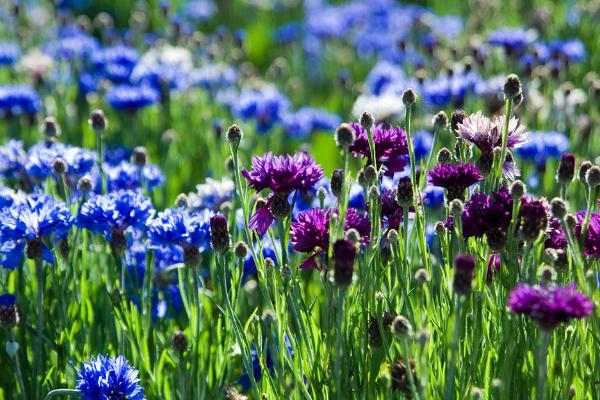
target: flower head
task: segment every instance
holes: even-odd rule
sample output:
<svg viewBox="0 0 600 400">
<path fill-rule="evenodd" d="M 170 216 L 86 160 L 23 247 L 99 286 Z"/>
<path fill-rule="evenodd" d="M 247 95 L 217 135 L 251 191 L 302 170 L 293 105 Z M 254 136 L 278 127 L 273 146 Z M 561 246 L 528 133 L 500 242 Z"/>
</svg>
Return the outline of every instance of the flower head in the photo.
<svg viewBox="0 0 600 400">
<path fill-rule="evenodd" d="M 572 319 L 579 319 L 587 317 L 592 313 L 594 306 L 592 302 L 584 294 L 577 292 L 574 283 L 565 287 L 557 286 L 544 287 L 542 286 L 531 286 L 524 284 L 520 284 L 509 294 L 508 305 L 513 313 L 518 314 L 524 314 L 528 316 L 539 323 L 541 328 L 545 330 L 552 330 L 564 322 L 568 322 Z"/>
<path fill-rule="evenodd" d="M 148 86 L 136 86 L 125 84 L 120 84 L 107 90 L 105 97 L 106 102 L 114 108 L 118 110 L 136 111 L 137 110 L 154 104 L 159 101 L 159 93 L 154 89 Z"/>
<path fill-rule="evenodd" d="M 200 252 L 206 250 L 210 244 L 210 220 L 211 214 L 208 210 L 204 210 L 196 212 L 189 212 L 180 208 L 173 209 L 169 208 L 159 212 L 156 218 L 152 221 L 148 227 L 148 235 L 150 242 L 154 246 L 161 247 L 175 245 L 179 246 L 183 248 L 192 246 L 200 248 Z"/>
<path fill-rule="evenodd" d="M 24 85 L 5 85 L 0 87 L 0 117 L 5 118 L 9 118 L 23 114 L 32 115 L 37 113 L 42 108 L 42 102 L 37 92 L 31 87 Z"/>
<path fill-rule="evenodd" d="M 403 129 L 399 127 L 385 127 L 382 124 L 372 127 L 373 138 L 375 145 L 375 154 L 377 167 L 384 166 L 385 175 L 392 176 L 397 172 L 401 172 L 407 164 L 408 148 L 406 135 Z M 353 145 L 348 148 L 353 153 L 355 157 L 366 157 L 372 165 L 371 155 L 367 133 L 365 129 L 358 123 L 352 122 L 350 124 L 355 131 L 356 135 L 356 139 Z"/>
<path fill-rule="evenodd" d="M 103 234 L 108 241 L 112 242 L 116 235 L 122 235 L 124 231 L 131 227 L 145 230 L 154 214 L 154 210 L 151 200 L 140 194 L 130 191 L 120 191 L 92 197 L 82 205 L 77 216 L 77 225 L 94 232 Z"/>
<path fill-rule="evenodd" d="M 296 221 L 291 223 L 291 237 L 290 242 L 296 252 L 314 253 L 302 263 L 299 268 L 303 269 L 308 268 L 318 268 L 315 258 L 320 255 L 326 252 L 329 247 L 329 223 L 333 210 L 326 211 L 319 208 L 312 208 L 314 209 L 300 212 L 297 217 Z M 347 209 L 344 225 L 344 230 L 356 229 L 362 238 L 363 243 L 368 242 L 371 227 L 369 219 L 359 212 L 352 208 Z"/>
<path fill-rule="evenodd" d="M 56 201 L 52 196 L 34 194 L 27 197 L 22 201 L 10 207 L 3 209 L 0 213 L 2 224 L 0 228 L 0 238 L 1 246 L 0 253 L 3 257 L 0 262 L 5 268 L 13 269 L 18 265 L 23 256 L 25 248 L 29 258 L 43 259 L 47 262 L 54 263 L 55 257 L 51 250 L 47 247 L 47 243 L 53 243 L 67 236 L 73 222 L 73 218 L 69 210 L 64 203 Z"/>
<path fill-rule="evenodd" d="M 88 362 L 83 362 L 81 369 L 78 373 L 78 376 L 76 389 L 80 391 L 82 395 L 82 400 L 118 400 L 122 399 L 135 400 L 145 400 L 144 392 L 144 388 L 139 385 L 138 371 L 130 366 L 124 356 L 118 356 L 114 358 L 110 358 L 106 356 L 99 355 Z"/>
<path fill-rule="evenodd" d="M 290 206 L 287 199 L 288 195 L 295 190 L 305 192 L 312 188 L 323 176 L 323 169 L 306 153 L 302 152 L 291 156 L 287 155 L 277 156 L 268 153 L 260 157 L 254 156 L 252 160 L 252 171 L 243 169 L 242 174 L 249 182 L 249 186 L 258 191 L 268 188 L 274 192 L 268 199 L 266 206 L 259 209 L 252 217 L 249 224 L 251 229 L 256 229 L 260 235 L 265 233 L 275 217 L 289 213 Z"/>
<path fill-rule="evenodd" d="M 584 252 L 585 256 L 591 256 L 597 259 L 600 259 L 600 213 L 592 213 L 590 219 L 588 227 L 583 240 L 584 246 Z M 582 234 L 582 228 L 586 212 L 581 211 L 576 214 L 577 220 L 577 225 L 575 229 L 575 234 L 580 238 Z"/>
<path fill-rule="evenodd" d="M 480 174 L 478 169 L 474 164 L 460 162 L 456 164 L 439 164 L 429 171 L 429 181 L 431 185 L 445 188 L 447 191 L 447 200 L 449 201 L 455 199 L 463 199 L 465 189 L 482 180 L 483 178 Z"/>
</svg>

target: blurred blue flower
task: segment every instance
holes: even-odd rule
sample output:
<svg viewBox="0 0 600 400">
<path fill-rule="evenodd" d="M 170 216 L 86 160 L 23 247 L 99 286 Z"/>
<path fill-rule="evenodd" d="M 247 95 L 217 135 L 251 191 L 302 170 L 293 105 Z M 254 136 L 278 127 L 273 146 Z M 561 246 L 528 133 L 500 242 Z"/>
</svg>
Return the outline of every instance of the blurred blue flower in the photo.
<svg viewBox="0 0 600 400">
<path fill-rule="evenodd" d="M 366 78 L 364 86 L 366 92 L 378 96 L 392 83 L 406 80 L 405 79 L 405 75 L 403 70 L 401 67 L 388 62 L 383 61 L 376 64 L 370 71 Z"/>
<path fill-rule="evenodd" d="M 433 143 L 433 135 L 427 131 L 422 130 L 414 133 L 412 137 L 415 155 L 417 161 L 422 159 L 428 157 L 432 147 Z"/>
<path fill-rule="evenodd" d="M 276 44 L 287 44 L 291 43 L 295 41 L 300 37 L 302 32 L 302 28 L 300 23 L 296 21 L 292 21 L 284 24 L 276 28 L 273 32 L 273 38 Z"/>
<path fill-rule="evenodd" d="M 46 142 L 39 142 L 30 148 L 28 154 L 28 161 L 26 165 L 27 174 L 40 182 L 49 177 L 57 178 L 53 171 L 53 165 L 55 161 L 60 158 L 64 161 L 67 167 L 65 175 L 68 184 L 73 187 L 76 186 L 78 180 L 84 175 L 90 173 L 96 162 L 96 153 L 79 147 L 58 143 L 46 144 Z"/>
<path fill-rule="evenodd" d="M 12 42 L 2 41 L 0 44 L 0 66 L 12 66 L 17 60 L 21 56 L 21 51 L 20 47 L 16 42 Z"/>
<path fill-rule="evenodd" d="M 284 113 L 281 117 L 283 126 L 289 137 L 296 139 L 301 138 L 305 138 L 316 130 L 333 131 L 342 121 L 341 117 L 335 114 L 322 110 L 309 107 L 302 107 L 297 111 Z"/>
<path fill-rule="evenodd" d="M 256 123 L 256 128 L 258 133 L 266 133 L 272 128 L 274 124 L 280 122 L 283 114 L 289 110 L 290 102 L 287 97 L 272 86 L 266 86 L 261 89 L 251 89 L 247 88 L 242 90 L 232 107 L 232 112 L 235 117 L 243 118 L 248 120 L 253 119 Z"/>
<path fill-rule="evenodd" d="M 278 354 L 279 350 L 279 345 L 277 335 L 273 334 L 275 344 L 271 342 L 270 338 L 264 338 L 263 343 L 263 347 L 265 347 L 265 363 L 269 374 L 271 374 L 274 367 L 273 356 Z M 251 351 L 253 375 L 256 382 L 261 380 L 263 371 L 262 370 L 258 351 L 256 345 L 253 345 Z M 238 383 L 244 390 L 248 390 L 251 386 L 251 380 L 249 375 L 246 373 L 238 379 Z M 295 355 L 289 339 L 286 332 L 283 334 L 286 349 L 283 350 L 287 351 L 292 358 Z"/>
<path fill-rule="evenodd" d="M 238 73 L 235 67 L 221 62 L 214 63 L 208 63 L 200 67 L 193 70 L 190 74 L 189 80 L 191 85 L 198 86 L 208 90 L 215 90 L 221 88 L 233 86 L 237 81 Z"/>
<path fill-rule="evenodd" d="M 217 10 L 216 6 L 212 0 L 192 0 L 183 3 L 180 8 L 179 15 L 191 21 L 200 22 L 205 21 L 209 19 L 216 14 Z"/>
<path fill-rule="evenodd" d="M 551 41 L 548 45 L 550 52 L 554 57 L 561 58 L 566 58 L 570 62 L 574 63 L 578 63 L 584 61 L 586 57 L 586 50 L 584 44 L 578 39 L 571 39 L 567 40 L 559 40 Z"/>
<path fill-rule="evenodd" d="M 136 49 L 132 47 L 123 45 L 115 45 L 100 49 L 96 52 L 92 54 L 91 61 L 98 75 L 115 82 L 124 83 L 128 81 L 134 67 L 138 61 L 139 55 Z"/>
<path fill-rule="evenodd" d="M 23 147 L 23 142 L 18 140 L 8 140 L 4 145 L 0 146 L 0 175 L 6 180 L 13 180 L 25 176 L 25 167 L 28 161 L 26 152 Z"/>
<path fill-rule="evenodd" d="M 99 355 L 88 362 L 82 362 L 81 370 L 77 374 L 77 384 L 76 389 L 80 391 L 82 400 L 97 400 L 101 399 L 106 400 L 114 399 L 145 400 L 144 392 L 144 388 L 139 385 L 138 371 L 132 368 L 123 355 L 112 358 L 105 356 Z"/>
<path fill-rule="evenodd" d="M 438 208 L 444 205 L 444 188 L 438 187 L 428 185 L 423 191 L 423 204 L 428 207 L 433 208 Z"/>
<path fill-rule="evenodd" d="M 109 191 L 129 190 L 141 190 L 145 189 L 151 191 L 156 187 L 164 184 L 164 177 L 160 169 L 156 166 L 151 164 L 147 164 L 141 168 L 127 161 L 121 161 L 120 163 L 113 165 L 105 162 L 102 167 L 106 177 L 107 185 Z M 101 186 L 97 185 L 98 189 Z"/>
<path fill-rule="evenodd" d="M 43 48 L 44 52 L 56 59 L 67 61 L 87 61 L 94 52 L 98 51 L 99 45 L 98 41 L 92 36 L 83 32 L 77 27 L 73 25 L 68 25 L 61 28 L 57 39 L 49 41 Z"/>
<path fill-rule="evenodd" d="M 502 28 L 492 32 L 488 36 L 488 43 L 493 46 L 503 47 L 508 54 L 520 54 L 525 51 L 530 44 L 535 40 L 535 32 L 521 28 Z"/>
<path fill-rule="evenodd" d="M 558 159 L 563 153 L 569 149 L 569 140 L 567 136 L 562 133 L 554 131 L 543 132 L 543 131 L 534 132 L 529 133 L 529 141 L 516 149 L 516 154 L 524 159 L 532 161 L 537 165 L 541 165 L 545 164 L 548 158 Z"/>
<path fill-rule="evenodd" d="M 225 177 L 220 180 L 215 180 L 211 178 L 206 178 L 205 183 L 196 185 L 196 192 L 192 192 L 188 194 L 188 202 L 189 208 L 196 210 L 201 209 L 208 209 L 216 211 L 224 203 L 232 200 L 234 192 L 234 182 L 229 178 Z"/>
<path fill-rule="evenodd" d="M 25 114 L 32 115 L 38 112 L 42 106 L 41 100 L 38 94 L 32 87 L 24 85 L 2 85 L 0 88 L 0 118 L 5 118 Z"/>
<path fill-rule="evenodd" d="M 281 243 L 277 239 L 274 246 L 270 239 L 263 239 L 260 245 L 257 242 L 254 247 L 255 252 L 258 256 L 260 253 L 260 246 L 262 246 L 262 255 L 263 259 L 271 258 L 276 266 L 279 266 L 275 248 L 281 248 Z M 244 268 L 242 276 L 242 282 L 244 282 L 251 276 L 256 273 L 257 269 L 256 263 L 250 251 L 249 251 L 244 260 Z"/>
<path fill-rule="evenodd" d="M 105 97 L 106 102 L 114 108 L 118 110 L 135 111 L 144 107 L 156 104 L 160 98 L 158 91 L 148 86 L 136 86 L 125 84 L 119 84 L 121 85 L 114 86 L 107 90 Z"/>
</svg>

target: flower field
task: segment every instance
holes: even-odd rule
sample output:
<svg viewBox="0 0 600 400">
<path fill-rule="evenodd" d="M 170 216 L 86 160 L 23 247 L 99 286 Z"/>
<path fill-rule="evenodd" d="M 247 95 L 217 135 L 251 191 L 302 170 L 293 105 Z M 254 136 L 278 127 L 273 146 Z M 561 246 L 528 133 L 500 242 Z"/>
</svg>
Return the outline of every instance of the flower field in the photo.
<svg viewBox="0 0 600 400">
<path fill-rule="evenodd" d="M 140 400 L 145 399 L 600 399 L 600 2 L 569 0 L 364 1 L 290 0 L 57 0 L 53 2 L 10 0 L 0 6 L 0 399 Z"/>
</svg>

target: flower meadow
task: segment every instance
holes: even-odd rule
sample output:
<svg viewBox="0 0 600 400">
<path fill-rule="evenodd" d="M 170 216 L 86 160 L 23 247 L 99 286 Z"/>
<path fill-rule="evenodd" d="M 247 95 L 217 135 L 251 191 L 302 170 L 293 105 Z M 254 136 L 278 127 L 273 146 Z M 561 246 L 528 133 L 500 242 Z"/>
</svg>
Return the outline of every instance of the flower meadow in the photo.
<svg viewBox="0 0 600 400">
<path fill-rule="evenodd" d="M 13 0 L 0 5 L 0 387 L 0 399 L 367 399 L 600 399 L 600 72 L 598 2 L 469 0 L 464 2 L 420 1 L 406 5 L 390 0 L 251 0 L 35 1 Z"/>
</svg>

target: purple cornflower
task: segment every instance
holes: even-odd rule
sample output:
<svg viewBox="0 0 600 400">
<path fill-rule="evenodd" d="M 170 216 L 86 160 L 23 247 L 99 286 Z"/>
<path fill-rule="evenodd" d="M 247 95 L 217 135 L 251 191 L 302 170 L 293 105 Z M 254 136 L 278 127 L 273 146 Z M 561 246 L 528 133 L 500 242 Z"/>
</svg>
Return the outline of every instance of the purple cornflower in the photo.
<svg viewBox="0 0 600 400">
<path fill-rule="evenodd" d="M 402 128 L 389 126 L 385 127 L 381 124 L 372 127 L 373 140 L 375 144 L 376 168 L 383 167 L 385 176 L 392 176 L 396 173 L 402 171 L 408 163 L 408 147 L 406 135 Z M 356 157 L 367 158 L 370 164 L 373 164 L 366 130 L 358 123 L 352 122 L 350 123 L 356 134 L 356 138 L 353 145 L 348 148 Z"/>
<path fill-rule="evenodd" d="M 592 213 L 586 234 L 583 240 L 585 256 L 591 256 L 597 259 L 600 259 L 600 213 Z M 577 225 L 574 233 L 579 237 L 581 237 L 582 226 L 585 219 L 585 211 L 581 211 L 576 214 L 577 220 Z"/>
<path fill-rule="evenodd" d="M 553 217 L 550 217 L 548 227 L 545 233 L 546 235 L 546 239 L 544 243 L 544 248 L 560 249 L 564 249 L 567 245 L 567 239 L 565 234 L 563 230 L 561 222 L 557 219 Z"/>
<path fill-rule="evenodd" d="M 483 179 L 479 172 L 479 169 L 473 164 L 460 162 L 456 164 L 439 164 L 435 166 L 429 172 L 429 183 L 434 186 L 446 188 L 447 194 L 447 201 L 458 199 L 464 200 L 464 190 Z"/>
<path fill-rule="evenodd" d="M 68 208 L 62 203 L 49 196 L 36 194 L 29 196 L 19 203 L 3 209 L 0 213 L 0 219 L 3 223 L 0 227 L 0 240 L 1 244 L 0 253 L 2 257 L 0 263 L 3 267 L 13 270 L 21 261 L 24 253 L 31 259 L 42 259 L 49 263 L 56 262 L 54 254 L 48 246 L 67 236 L 73 222 L 73 218 Z"/>
<path fill-rule="evenodd" d="M 458 131 L 461 138 L 475 145 L 481 151 L 481 156 L 478 162 L 478 166 L 484 174 L 490 173 L 493 159 L 493 148 L 502 146 L 502 134 L 505 118 L 504 116 L 495 117 L 492 121 L 480 112 L 465 117 L 462 123 L 458 124 Z M 519 124 L 519 121 L 515 118 L 510 118 L 508 130 L 507 148 L 518 148 L 529 140 L 529 136 L 524 126 Z M 506 160 L 503 165 L 503 172 L 510 178 L 520 175 L 511 158 Z"/>
<path fill-rule="evenodd" d="M 489 195 L 481 193 L 473 194 L 470 200 L 465 203 L 464 210 L 461 216 L 462 228 L 463 237 L 466 239 L 470 237 L 481 237 L 485 234 L 489 235 L 496 233 L 505 233 L 510 223 L 512 215 L 513 200 L 506 188 L 501 188 L 500 190 Z"/>
<path fill-rule="evenodd" d="M 77 217 L 77 225 L 93 232 L 103 234 L 108 242 L 118 251 L 123 251 L 126 245 L 125 231 L 131 227 L 140 229 L 144 232 L 155 212 L 151 200 L 140 194 L 130 191 L 120 191 L 118 192 L 112 192 L 105 195 L 96 195 L 85 202 L 80 208 Z"/>
<path fill-rule="evenodd" d="M 250 171 L 243 169 L 241 174 L 249 181 L 249 186 L 259 192 L 267 188 L 273 192 L 268 198 L 267 205 L 257 210 L 250 220 L 249 227 L 256 230 L 260 235 L 264 234 L 272 223 L 275 217 L 283 217 L 289 214 L 290 208 L 287 198 L 292 191 L 306 192 L 314 186 L 323 176 L 323 170 L 314 160 L 311 156 L 303 152 L 292 155 L 273 156 L 270 152 L 262 156 L 254 156 L 252 160 L 252 167 Z"/>
<path fill-rule="evenodd" d="M 110 400 L 124 399 L 133 400 L 145 400 L 144 392 L 144 388 L 139 385 L 138 371 L 130 366 L 124 356 L 119 356 L 112 358 L 99 355 L 88 362 L 83 362 L 81 369 L 77 375 L 77 384 L 76 389 L 80 391 L 82 400 L 95 400 L 99 399 Z"/>
<path fill-rule="evenodd" d="M 537 321 L 542 329 L 549 331 L 554 329 L 563 322 L 568 322 L 572 319 L 579 319 L 587 317 L 592 313 L 594 306 L 592 302 L 583 293 L 577 292 L 574 283 L 565 287 L 557 286 L 543 287 L 545 286 L 531 286 L 524 284 L 520 284 L 510 292 L 508 301 L 508 305 L 514 314 L 524 314 Z"/>
<path fill-rule="evenodd" d="M 316 261 L 317 256 L 325 254 L 329 246 L 329 223 L 333 210 L 326 211 L 319 208 L 314 208 L 307 211 L 303 211 L 298 214 L 296 221 L 291 223 L 291 235 L 290 242 L 296 252 L 314 253 L 301 263 L 299 269 L 314 268 L 318 268 Z M 344 224 L 344 230 L 356 229 L 362 237 L 364 243 L 368 242 L 371 227 L 370 222 L 367 217 L 350 207 L 347 211 Z"/>
<path fill-rule="evenodd" d="M 229 235 L 227 219 L 226 217 L 220 214 L 215 214 L 210 219 L 210 231 L 212 248 L 218 253 L 223 254 L 229 249 L 230 243 L 230 235 Z"/>
<path fill-rule="evenodd" d="M 521 206 L 519 216 L 520 228 L 519 232 L 522 239 L 526 241 L 535 241 L 541 232 L 545 232 L 548 226 L 549 219 L 547 202 L 543 199 L 537 200 L 524 197 L 521 202 Z"/>
</svg>

